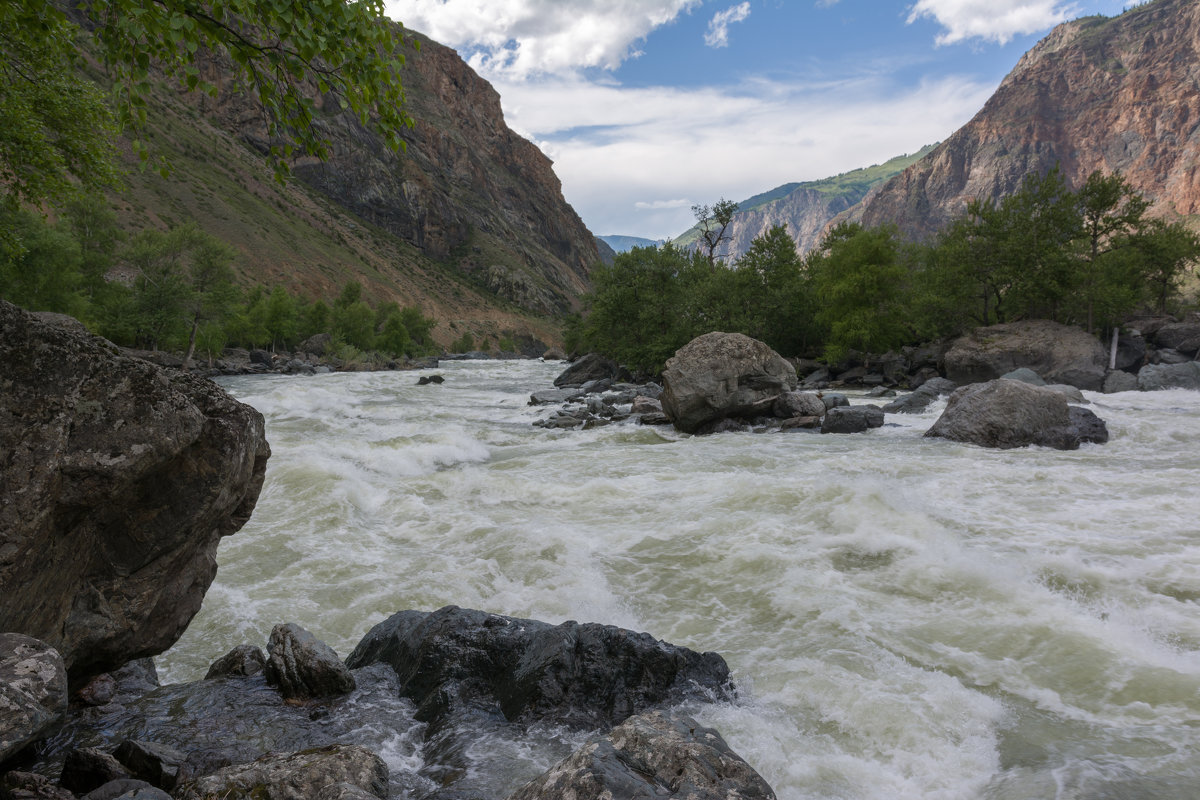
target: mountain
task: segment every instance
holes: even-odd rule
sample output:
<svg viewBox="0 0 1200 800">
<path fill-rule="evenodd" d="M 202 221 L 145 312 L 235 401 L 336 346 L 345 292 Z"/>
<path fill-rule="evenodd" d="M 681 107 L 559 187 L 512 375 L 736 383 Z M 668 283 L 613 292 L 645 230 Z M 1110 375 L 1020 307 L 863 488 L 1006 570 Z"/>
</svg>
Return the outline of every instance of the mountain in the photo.
<svg viewBox="0 0 1200 800">
<path fill-rule="evenodd" d="M 606 235 L 596 237 L 606 243 L 617 253 L 627 252 L 634 247 L 640 247 L 655 246 L 659 244 L 659 241 L 640 237 L 617 235 Z"/>
<path fill-rule="evenodd" d="M 784 226 L 802 254 L 816 247 L 826 226 L 836 215 L 853 207 L 873 190 L 932 151 L 936 145 L 928 145 L 916 153 L 896 157 L 880 164 L 854 170 L 822 180 L 785 184 L 740 202 L 730 227 L 731 240 L 724 250 L 732 260 L 748 250 L 753 240 L 776 225 Z M 693 247 L 699 238 L 699 227 L 693 227 L 672 242 L 680 247 Z"/>
<path fill-rule="evenodd" d="M 323 112 L 316 123 L 333 143 L 329 160 L 302 159 L 293 165 L 294 180 L 278 185 L 265 155 L 268 146 L 261 108 L 233 85 L 219 58 L 205 65 L 205 77 L 221 89 L 216 99 L 163 86 L 156 92 L 144 138 L 171 166 L 169 177 L 131 168 L 125 189 L 113 197 L 126 228 L 165 227 L 193 220 L 240 251 L 239 268 L 243 282 L 275 284 L 330 300 L 347 280 L 358 280 L 373 299 L 420 305 L 426 314 L 443 320 L 434 337 L 448 341 L 468 331 L 478 340 L 512 333 L 552 341 L 560 335 L 557 317 L 574 309 L 589 284 L 588 271 L 600 259 L 593 237 L 563 197 L 550 161 L 538 148 L 506 127 L 497 92 L 449 48 L 406 30 L 421 46 L 405 51 L 404 82 L 409 113 L 417 122 L 404 136 L 407 148 L 397 155 L 384 147 L 381 139 L 339 108 L 336 97 L 311 94 Z"/>
<path fill-rule="evenodd" d="M 870 226 L 893 221 L 912 237 L 925 237 L 963 213 L 970 199 L 1001 197 L 1016 190 L 1027 173 L 1042 173 L 1059 164 L 1068 182 L 1077 187 L 1094 170 L 1119 171 L 1152 203 L 1151 214 L 1190 217 L 1200 214 L 1200 4 L 1192 0 L 1156 0 L 1112 18 L 1092 16 L 1061 24 L 1025 55 L 975 117 L 919 162 L 893 178 L 849 216 Z"/>
</svg>

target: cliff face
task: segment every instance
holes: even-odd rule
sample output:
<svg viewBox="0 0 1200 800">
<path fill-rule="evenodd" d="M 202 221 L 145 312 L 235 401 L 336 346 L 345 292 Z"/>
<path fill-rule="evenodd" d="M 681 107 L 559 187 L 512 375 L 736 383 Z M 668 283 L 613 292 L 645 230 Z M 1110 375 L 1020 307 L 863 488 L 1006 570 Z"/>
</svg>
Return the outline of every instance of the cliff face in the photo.
<svg viewBox="0 0 1200 800">
<path fill-rule="evenodd" d="M 963 213 L 970 199 L 1004 196 L 1017 189 L 1026 173 L 1047 171 L 1058 163 L 1070 185 L 1078 186 L 1092 171 L 1121 172 L 1152 204 L 1152 213 L 1170 216 L 1200 214 L 1200 5 L 1192 0 L 1157 0 L 1113 18 L 1089 17 L 1062 24 L 1022 57 L 981 111 L 932 153 L 891 180 L 851 214 L 868 226 L 894 222 L 909 235 L 925 237 Z"/>
</svg>

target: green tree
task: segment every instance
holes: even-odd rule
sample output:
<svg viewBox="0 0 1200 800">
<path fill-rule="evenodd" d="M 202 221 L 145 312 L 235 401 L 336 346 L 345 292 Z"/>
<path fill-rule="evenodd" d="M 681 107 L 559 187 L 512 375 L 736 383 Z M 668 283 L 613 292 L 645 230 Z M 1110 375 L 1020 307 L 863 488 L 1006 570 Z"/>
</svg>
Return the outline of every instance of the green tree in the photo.
<svg viewBox="0 0 1200 800">
<path fill-rule="evenodd" d="M 408 306 L 400 310 L 399 318 L 410 335 L 414 348 L 410 354 L 427 353 L 434 347 L 432 336 L 432 331 L 436 324 L 436 320 L 424 316 L 420 308 L 416 306 Z"/>
<path fill-rule="evenodd" d="M 375 337 L 375 314 L 365 302 L 359 300 L 345 305 L 340 304 L 333 310 L 333 332 L 335 337 L 359 350 L 366 351 L 373 349 Z"/>
<path fill-rule="evenodd" d="M 296 299 L 281 286 L 275 286 L 267 297 L 266 306 L 265 326 L 270 336 L 272 353 L 280 346 L 287 347 L 296 341 L 298 318 Z"/>
<path fill-rule="evenodd" d="M 1177 221 L 1170 223 L 1155 219 L 1147 222 L 1133 240 L 1133 244 L 1139 256 L 1139 272 L 1146 298 L 1160 314 L 1166 313 L 1169 299 L 1179 292 L 1184 277 L 1195 269 L 1195 265 L 1200 258 L 1200 236 Z"/>
<path fill-rule="evenodd" d="M 188 241 L 190 252 L 190 266 L 187 277 L 187 292 L 184 304 L 186 313 L 190 323 L 187 347 L 183 358 L 184 368 L 188 367 L 195 352 L 198 334 L 203 326 L 219 328 L 219 322 L 232 313 L 237 293 L 233 280 L 233 272 L 231 265 L 235 257 L 235 251 L 228 245 L 192 227 L 188 232 Z M 212 349 L 216 343 L 216 334 L 210 331 L 204 341 L 211 359 Z"/>
<path fill-rule="evenodd" d="M 408 354 L 412 346 L 412 339 L 402 320 L 400 312 L 397 310 L 387 316 L 380 328 L 377 340 L 377 346 L 383 352 L 394 357 L 398 357 Z"/>
<path fill-rule="evenodd" d="M 61 312 L 83 317 L 87 309 L 87 301 L 81 290 L 83 282 L 82 268 L 83 258 L 77 241 L 61 225 L 51 225 L 34 213 L 21 209 L 2 209 L 0 213 L 0 229 L 7 231 L 12 240 L 20 242 L 20 247 L 7 251 L 0 250 L 0 295 L 11 302 L 29 309 Z"/>
<path fill-rule="evenodd" d="M 1077 194 L 1082 228 L 1078 273 L 1079 297 L 1085 306 L 1086 329 L 1093 334 L 1097 309 L 1110 316 L 1122 313 L 1132 307 L 1139 298 L 1137 262 L 1139 255 L 1134 245 L 1135 239 L 1146 225 L 1144 216 L 1150 204 L 1118 173 L 1107 175 L 1095 170 L 1088 178 Z"/>
<path fill-rule="evenodd" d="M 814 333 L 811 318 L 813 310 L 804 282 L 804 266 L 793 241 L 783 226 L 774 226 L 769 230 L 753 240 L 750 247 L 737 261 L 735 270 L 743 279 L 739 282 L 749 288 L 744 290 L 746 315 L 744 324 L 734 329 L 767 343 L 780 353 L 797 354 L 803 352 Z"/>
</svg>

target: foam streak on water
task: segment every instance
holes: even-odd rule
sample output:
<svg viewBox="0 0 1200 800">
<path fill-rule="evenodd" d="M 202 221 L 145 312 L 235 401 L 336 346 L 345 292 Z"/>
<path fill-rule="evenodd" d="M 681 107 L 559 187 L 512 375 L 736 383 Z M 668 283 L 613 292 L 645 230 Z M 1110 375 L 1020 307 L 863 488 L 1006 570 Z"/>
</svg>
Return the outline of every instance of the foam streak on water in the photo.
<svg viewBox="0 0 1200 800">
<path fill-rule="evenodd" d="M 726 657 L 746 695 L 741 704 L 691 709 L 758 769 L 785 800 L 1191 798 L 1200 796 L 1200 393 L 1179 391 L 1088 396 L 1111 431 L 1111 443 L 1066 453 L 1037 448 L 1000 452 L 921 438 L 942 406 L 864 435 L 734 434 L 694 438 L 626 423 L 589 431 L 546 431 L 529 425 L 546 411 L 525 407 L 529 391 L 549 385 L 560 366 L 528 362 L 455 362 L 441 368 L 446 384 L 417 387 L 415 372 L 230 380 L 229 390 L 264 413 L 273 453 L 262 498 L 249 525 L 221 545 L 218 578 L 186 636 L 159 664 L 172 681 L 200 677 L 209 662 L 240 642 L 263 643 L 276 622 L 297 621 L 345 655 L 371 626 L 397 610 L 457 605 L 554 622 L 570 619 L 617 624 Z"/>
</svg>

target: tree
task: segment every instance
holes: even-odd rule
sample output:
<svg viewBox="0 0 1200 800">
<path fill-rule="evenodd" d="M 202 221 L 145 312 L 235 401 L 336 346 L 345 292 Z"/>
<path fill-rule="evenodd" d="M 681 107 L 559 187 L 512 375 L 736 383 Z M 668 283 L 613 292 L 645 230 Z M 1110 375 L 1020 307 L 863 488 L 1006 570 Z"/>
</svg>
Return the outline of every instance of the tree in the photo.
<svg viewBox="0 0 1200 800">
<path fill-rule="evenodd" d="M 289 0 L 225 0 L 203 4 L 192 0 L 85 0 L 64 4 L 36 0 L 17 0 L 0 4 L 0 188 L 6 205 L 56 203 L 74 191 L 75 181 L 87 189 L 111 182 L 114 134 L 119 124 L 143 124 L 153 69 L 160 71 L 186 89 L 216 93 L 216 86 L 202 77 L 201 68 L 213 55 L 229 64 L 236 85 L 248 89 L 261 104 L 270 141 L 270 155 L 278 177 L 286 177 L 293 155 L 328 156 L 329 142 L 316 121 L 315 91 L 336 99 L 343 109 L 376 128 L 393 151 L 402 147 L 401 130 L 412 123 L 406 112 L 399 72 L 403 62 L 401 28 L 384 17 L 384 0 L 293 2 Z M 97 54 L 116 79 L 115 112 L 107 112 L 102 93 L 74 68 L 84 47 Z M 144 158 L 148 151 L 135 141 Z"/>
<path fill-rule="evenodd" d="M 1200 235 L 1188 229 L 1180 222 L 1167 223 L 1158 219 L 1148 221 L 1132 242 L 1139 255 L 1139 270 L 1147 298 L 1160 314 L 1166 314 L 1168 299 L 1179 290 L 1183 279 L 1200 258 Z"/>
<path fill-rule="evenodd" d="M 737 203 L 722 198 L 712 206 L 704 205 L 693 205 L 692 210 L 697 220 L 697 225 L 700 229 L 701 251 L 711 264 L 715 264 L 721 244 L 731 238 L 727 232 L 738 207 Z"/>
<path fill-rule="evenodd" d="M 1077 194 L 1082 227 L 1079 275 L 1080 294 L 1086 309 L 1086 329 L 1093 334 L 1097 306 L 1103 304 L 1113 307 L 1108 310 L 1117 312 L 1137 302 L 1135 237 L 1145 226 L 1144 216 L 1150 204 L 1117 172 L 1107 176 L 1096 170 L 1088 178 Z M 1113 293 L 1121 293 L 1125 297 L 1113 298 Z"/>
<path fill-rule="evenodd" d="M 742 283 L 750 288 L 751 293 L 745 300 L 748 309 L 753 308 L 740 330 L 750 336 L 762 340 L 781 353 L 798 354 L 804 350 L 812 333 L 810 320 L 812 309 L 803 281 L 803 264 L 794 242 L 783 226 L 774 226 L 769 230 L 753 240 L 749 249 L 736 262 L 735 270 L 744 276 Z"/>
<path fill-rule="evenodd" d="M 220 322 L 230 313 L 237 294 L 233 281 L 233 272 L 230 266 L 235 257 L 235 251 L 228 245 L 200 231 L 192 225 L 188 232 L 188 242 L 191 252 L 191 262 L 188 277 L 188 290 L 184 305 L 190 321 L 188 342 L 183 361 L 185 370 L 189 366 L 195 351 L 198 333 L 204 324 Z M 211 355 L 218 338 L 215 331 L 208 331 L 204 341 Z"/>
</svg>

